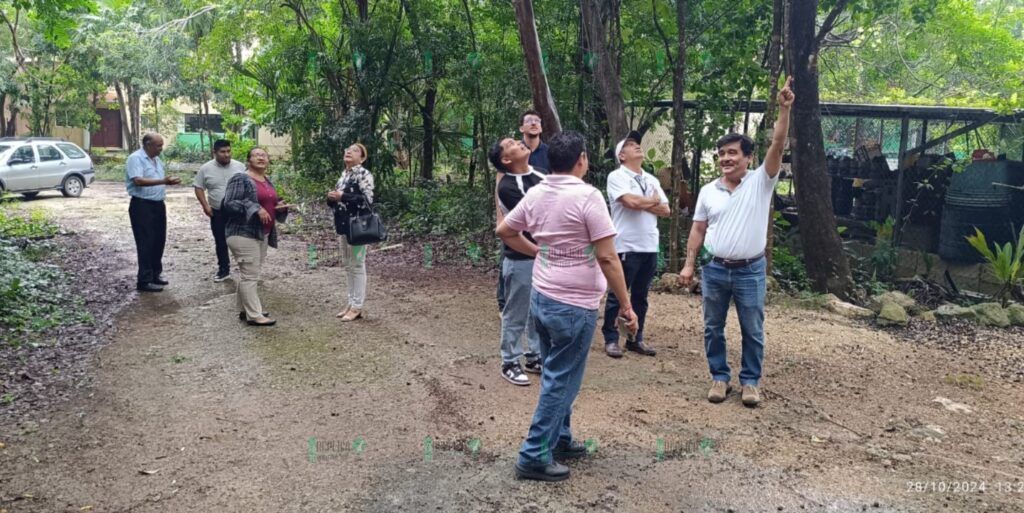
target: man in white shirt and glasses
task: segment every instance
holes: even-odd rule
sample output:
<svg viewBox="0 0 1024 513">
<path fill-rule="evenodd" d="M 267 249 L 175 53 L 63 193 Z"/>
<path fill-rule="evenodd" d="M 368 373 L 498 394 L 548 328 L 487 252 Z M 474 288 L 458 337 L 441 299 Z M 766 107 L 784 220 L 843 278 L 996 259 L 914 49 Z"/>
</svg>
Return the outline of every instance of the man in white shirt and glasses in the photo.
<svg viewBox="0 0 1024 513">
<path fill-rule="evenodd" d="M 643 355 L 654 356 L 657 351 L 644 342 L 644 327 L 648 304 L 649 288 L 657 270 L 657 258 L 659 247 L 658 217 L 666 217 L 671 213 L 666 195 L 658 179 L 642 169 L 644 154 L 641 144 L 641 133 L 632 131 L 615 146 L 615 157 L 620 167 L 609 174 L 606 187 L 611 216 L 617 232 L 614 242 L 631 298 L 631 303 L 640 325 L 635 337 L 626 336 L 626 349 Z M 613 294 L 609 294 L 606 301 L 602 331 L 607 356 L 619 358 L 624 355 L 618 343 L 619 333 L 617 326 L 620 300 Z"/>
</svg>

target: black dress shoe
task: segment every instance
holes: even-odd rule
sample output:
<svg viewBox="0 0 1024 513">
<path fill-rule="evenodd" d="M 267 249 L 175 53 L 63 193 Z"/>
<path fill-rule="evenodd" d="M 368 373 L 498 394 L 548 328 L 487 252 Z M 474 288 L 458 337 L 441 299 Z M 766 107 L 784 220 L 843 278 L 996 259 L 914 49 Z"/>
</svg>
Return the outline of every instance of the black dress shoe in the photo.
<svg viewBox="0 0 1024 513">
<path fill-rule="evenodd" d="M 262 321 L 254 320 L 246 320 L 247 324 L 251 326 L 266 327 L 272 326 L 276 324 L 276 320 L 267 318 L 264 317 Z"/>
<path fill-rule="evenodd" d="M 137 290 L 141 292 L 162 292 L 164 288 L 154 283 L 143 283 L 137 285 Z"/>
<path fill-rule="evenodd" d="M 656 356 L 656 350 L 647 345 L 642 341 L 637 341 L 626 344 L 626 350 L 633 351 L 644 355 L 651 356 Z"/>
<path fill-rule="evenodd" d="M 549 464 L 540 466 L 524 466 L 517 462 L 515 465 L 515 474 L 518 479 L 526 479 L 544 481 L 561 481 L 569 478 L 570 472 L 569 467 L 557 462 L 553 461 Z"/>
<path fill-rule="evenodd" d="M 169 282 L 165 280 L 162 276 L 159 276 L 151 281 L 151 283 L 158 285 L 163 286 L 169 285 Z"/>
<path fill-rule="evenodd" d="M 623 352 L 617 342 L 610 343 L 605 343 L 605 351 L 608 356 L 615 358 L 620 358 L 623 356 Z"/>
<path fill-rule="evenodd" d="M 247 317 L 246 312 L 243 311 L 239 313 L 239 320 L 242 321 L 248 321 Z M 262 312 L 263 317 L 267 317 L 270 315 L 269 312 Z"/>
<path fill-rule="evenodd" d="M 572 459 L 585 456 L 588 452 L 586 445 L 583 442 L 573 441 L 567 444 L 561 443 L 557 444 L 552 453 L 553 457 L 558 460 Z"/>
</svg>

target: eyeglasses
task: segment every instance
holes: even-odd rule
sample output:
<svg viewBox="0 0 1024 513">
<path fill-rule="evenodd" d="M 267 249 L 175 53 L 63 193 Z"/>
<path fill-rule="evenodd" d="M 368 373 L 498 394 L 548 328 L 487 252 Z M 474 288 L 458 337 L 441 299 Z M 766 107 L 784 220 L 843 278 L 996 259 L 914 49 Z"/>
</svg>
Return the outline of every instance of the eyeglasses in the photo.
<svg viewBox="0 0 1024 513">
<path fill-rule="evenodd" d="M 542 124 L 542 122 L 540 118 L 532 117 L 527 117 L 523 119 L 523 124 L 525 125 L 529 125 L 534 124 L 538 125 Z"/>
</svg>

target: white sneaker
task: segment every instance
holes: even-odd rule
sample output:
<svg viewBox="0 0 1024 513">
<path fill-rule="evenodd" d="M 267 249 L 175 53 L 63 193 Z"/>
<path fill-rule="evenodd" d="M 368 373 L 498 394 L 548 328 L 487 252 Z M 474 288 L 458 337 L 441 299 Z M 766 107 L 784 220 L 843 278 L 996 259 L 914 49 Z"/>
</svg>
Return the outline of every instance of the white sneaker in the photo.
<svg viewBox="0 0 1024 513">
<path fill-rule="evenodd" d="M 530 383 L 529 377 L 524 373 L 519 363 L 514 363 L 510 364 L 504 364 L 502 367 L 502 375 L 505 380 L 515 385 L 522 386 L 528 386 Z"/>
</svg>

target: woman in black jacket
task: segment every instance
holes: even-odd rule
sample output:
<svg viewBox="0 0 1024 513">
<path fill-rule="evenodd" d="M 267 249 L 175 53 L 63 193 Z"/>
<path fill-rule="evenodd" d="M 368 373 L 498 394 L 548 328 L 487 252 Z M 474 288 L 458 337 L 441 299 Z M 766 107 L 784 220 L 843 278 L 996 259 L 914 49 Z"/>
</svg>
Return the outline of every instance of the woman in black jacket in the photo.
<svg viewBox="0 0 1024 513">
<path fill-rule="evenodd" d="M 373 201 L 374 182 L 372 174 L 361 165 L 367 158 L 366 147 L 359 143 L 355 143 L 346 149 L 344 153 L 345 168 L 334 189 L 327 194 L 328 203 L 335 209 L 335 230 L 338 235 L 343 263 L 347 272 L 347 306 L 336 315 L 344 322 L 350 322 L 362 317 L 366 291 L 366 269 L 365 265 L 366 245 L 353 246 L 348 243 L 349 220 L 354 216 L 367 213 Z"/>
<path fill-rule="evenodd" d="M 228 182 L 221 207 L 227 216 L 225 229 L 228 246 L 240 270 L 240 278 L 236 287 L 236 302 L 240 311 L 239 318 L 254 326 L 272 326 L 277 322 L 265 313 L 256 289 L 268 246 L 277 248 L 277 235 L 276 224 L 285 220 L 289 207 L 280 200 L 267 172 L 270 161 L 266 150 L 255 146 L 247 155 L 247 172 L 234 175 Z"/>
</svg>

